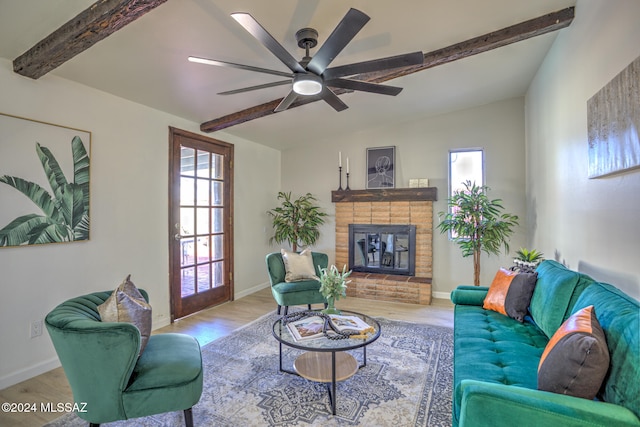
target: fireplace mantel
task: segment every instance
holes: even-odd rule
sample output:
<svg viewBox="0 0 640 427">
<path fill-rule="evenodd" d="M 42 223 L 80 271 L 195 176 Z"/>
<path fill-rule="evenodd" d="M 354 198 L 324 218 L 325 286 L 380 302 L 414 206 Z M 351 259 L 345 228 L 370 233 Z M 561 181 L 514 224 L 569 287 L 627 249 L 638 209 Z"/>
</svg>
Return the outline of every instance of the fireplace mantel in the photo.
<svg viewBox="0 0 640 427">
<path fill-rule="evenodd" d="M 371 202 L 384 201 L 388 202 L 399 201 L 437 201 L 437 187 L 423 187 L 421 188 L 382 189 L 354 190 L 345 191 L 345 190 L 331 192 L 331 200 L 333 203 L 346 202 Z"/>
</svg>

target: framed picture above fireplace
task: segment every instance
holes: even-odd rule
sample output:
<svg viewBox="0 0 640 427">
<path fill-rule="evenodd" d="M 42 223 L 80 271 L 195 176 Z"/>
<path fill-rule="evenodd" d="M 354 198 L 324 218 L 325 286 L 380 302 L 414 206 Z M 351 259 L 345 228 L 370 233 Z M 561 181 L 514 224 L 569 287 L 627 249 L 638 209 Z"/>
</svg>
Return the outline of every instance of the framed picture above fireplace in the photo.
<svg viewBox="0 0 640 427">
<path fill-rule="evenodd" d="M 367 173 L 366 188 L 369 189 L 395 188 L 395 146 L 367 148 Z"/>
</svg>

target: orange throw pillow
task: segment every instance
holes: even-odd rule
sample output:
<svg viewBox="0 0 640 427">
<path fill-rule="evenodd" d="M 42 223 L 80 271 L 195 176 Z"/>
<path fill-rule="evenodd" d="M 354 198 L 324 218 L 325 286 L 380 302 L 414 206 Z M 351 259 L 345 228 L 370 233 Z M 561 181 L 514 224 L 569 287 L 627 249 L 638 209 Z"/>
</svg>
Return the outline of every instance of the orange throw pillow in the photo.
<svg viewBox="0 0 640 427">
<path fill-rule="evenodd" d="M 521 273 L 509 270 L 504 268 L 500 268 L 495 277 L 484 300 L 483 308 L 501 313 L 521 322 L 523 322 L 526 315 L 537 279 L 537 273 Z"/>
<path fill-rule="evenodd" d="M 539 362 L 538 373 L 538 389 L 588 399 L 595 399 L 609 368 L 610 357 L 604 333 L 596 317 L 594 307 L 591 305 L 578 311 L 566 320 L 551 338 L 546 347 Z"/>
</svg>

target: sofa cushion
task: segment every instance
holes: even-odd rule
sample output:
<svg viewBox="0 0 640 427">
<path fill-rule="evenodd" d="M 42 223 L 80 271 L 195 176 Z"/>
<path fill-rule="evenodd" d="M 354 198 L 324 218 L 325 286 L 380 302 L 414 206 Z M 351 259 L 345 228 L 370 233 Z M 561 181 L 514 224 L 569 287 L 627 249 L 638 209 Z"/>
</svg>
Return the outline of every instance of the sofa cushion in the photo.
<svg viewBox="0 0 640 427">
<path fill-rule="evenodd" d="M 537 368 L 540 357 L 548 341 L 547 337 L 532 323 L 526 321 L 522 323 L 496 312 L 484 309 L 480 306 L 466 305 L 455 305 L 454 339 L 454 415 L 459 415 L 462 396 L 461 381 L 467 379 L 512 385 L 533 389 L 537 388 Z"/>
<path fill-rule="evenodd" d="M 593 279 L 583 274 L 568 269 L 558 262 L 550 260 L 545 260 L 537 267 L 538 279 L 530 302 L 530 313 L 537 326 L 550 338 L 571 314 L 577 298 L 588 285 L 593 283 Z"/>
<path fill-rule="evenodd" d="M 154 334 L 150 339 L 146 350 L 140 357 L 131 375 L 130 381 L 122 395 L 121 404 L 125 411 L 127 418 L 136 418 L 150 414 L 167 412 L 167 408 L 183 409 L 190 408 L 198 402 L 202 393 L 203 381 L 203 371 L 201 353 L 198 341 L 189 335 L 173 333 Z M 143 423 L 132 423 L 137 426 Z"/>
<path fill-rule="evenodd" d="M 176 333 L 164 333 L 154 335 L 150 338 L 147 349 L 137 362 L 132 373 L 131 380 L 127 387 L 126 392 L 167 387 L 168 385 L 186 383 L 195 379 L 199 376 L 202 370 L 201 352 L 198 341 L 189 335 Z"/>
<path fill-rule="evenodd" d="M 320 287 L 321 285 L 319 281 L 313 280 L 303 280 L 305 281 L 289 282 L 281 282 L 271 287 L 280 294 L 284 294 L 296 292 L 311 291 L 319 292 Z"/>
<path fill-rule="evenodd" d="M 611 285 L 597 282 L 591 285 L 581 294 L 576 303 L 576 307 L 594 306 L 600 324 L 604 332 L 610 355 L 609 369 L 598 397 L 607 402 L 624 406 L 633 412 L 640 418 L 640 357 L 640 303 Z"/>
<path fill-rule="evenodd" d="M 510 317 L 520 322 L 524 322 L 524 318 L 527 314 L 530 301 L 536 283 L 537 273 L 521 273 L 509 270 L 504 268 L 500 268 L 493 280 L 483 304 L 483 308 L 497 312 Z"/>
<path fill-rule="evenodd" d="M 310 249 L 305 249 L 300 253 L 290 252 L 282 249 L 281 252 L 286 271 L 285 280 L 287 282 L 295 282 L 303 280 L 319 280 L 313 262 L 312 253 Z"/>
<path fill-rule="evenodd" d="M 594 399 L 599 390 L 609 366 L 609 353 L 603 331 L 597 319 L 593 306 L 589 306 L 579 310 L 567 319 L 551 338 L 542 355 L 538 369 L 538 389 L 588 399 Z"/>
</svg>

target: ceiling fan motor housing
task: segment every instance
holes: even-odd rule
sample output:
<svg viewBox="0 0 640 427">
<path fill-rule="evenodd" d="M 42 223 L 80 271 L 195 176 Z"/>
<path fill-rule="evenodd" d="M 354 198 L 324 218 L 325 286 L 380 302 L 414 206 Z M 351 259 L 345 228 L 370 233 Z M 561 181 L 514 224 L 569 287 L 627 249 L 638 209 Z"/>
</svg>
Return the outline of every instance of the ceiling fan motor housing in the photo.
<svg viewBox="0 0 640 427">
<path fill-rule="evenodd" d="M 304 49 L 306 48 L 311 49 L 317 46 L 318 33 L 316 29 L 310 28 L 304 28 L 297 31 L 295 36 L 296 36 L 297 43 L 299 47 Z"/>
</svg>

